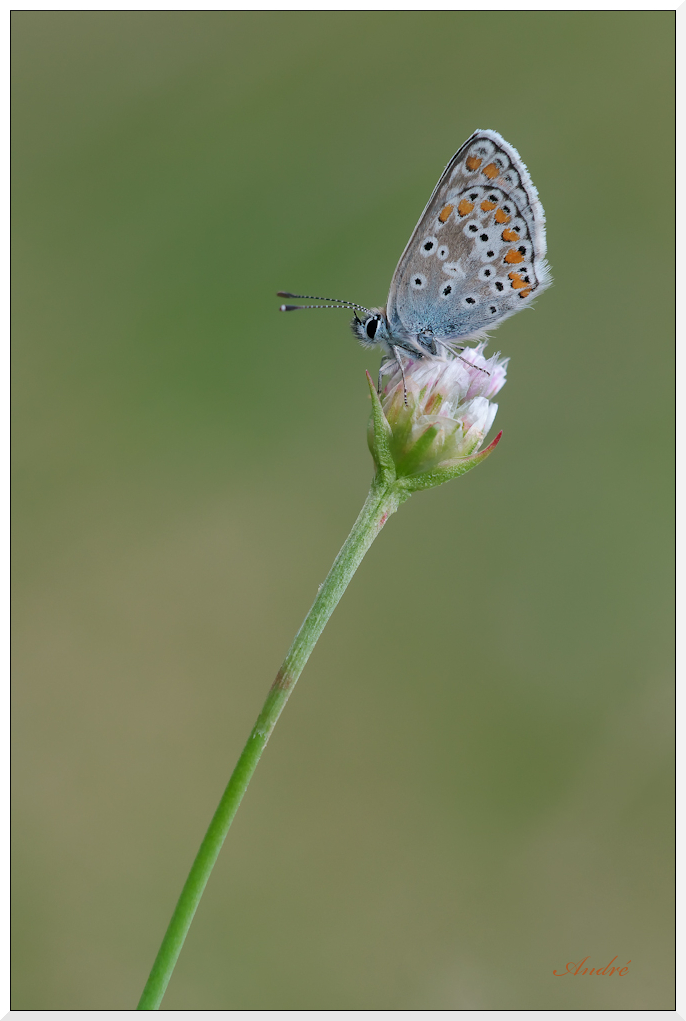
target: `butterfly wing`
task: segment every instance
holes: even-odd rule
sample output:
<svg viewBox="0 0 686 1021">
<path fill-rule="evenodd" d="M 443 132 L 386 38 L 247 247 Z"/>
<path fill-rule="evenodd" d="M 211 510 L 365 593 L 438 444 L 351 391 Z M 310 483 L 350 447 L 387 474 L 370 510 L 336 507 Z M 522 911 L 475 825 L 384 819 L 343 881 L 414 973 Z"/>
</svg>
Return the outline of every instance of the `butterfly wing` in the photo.
<svg viewBox="0 0 686 1021">
<path fill-rule="evenodd" d="M 411 338 L 424 333 L 446 341 L 472 336 L 502 321 L 526 305 L 551 282 L 546 262 L 545 215 L 528 172 L 517 151 L 495 131 L 477 130 L 454 156 L 441 177 L 394 272 L 389 294 L 387 312 L 392 335 Z"/>
</svg>

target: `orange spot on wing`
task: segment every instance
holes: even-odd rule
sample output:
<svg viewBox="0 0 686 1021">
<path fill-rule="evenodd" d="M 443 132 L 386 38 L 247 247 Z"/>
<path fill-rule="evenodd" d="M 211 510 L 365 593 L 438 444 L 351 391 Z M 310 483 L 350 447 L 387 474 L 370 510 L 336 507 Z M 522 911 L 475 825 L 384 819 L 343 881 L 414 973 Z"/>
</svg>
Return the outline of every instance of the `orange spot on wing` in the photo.
<svg viewBox="0 0 686 1021">
<path fill-rule="evenodd" d="M 442 210 L 438 218 L 440 223 L 445 223 L 450 216 L 454 208 L 453 204 L 447 204 Z"/>
<path fill-rule="evenodd" d="M 470 202 L 466 199 L 462 199 L 458 205 L 458 211 L 460 216 L 464 216 L 471 212 L 474 208 L 474 203 Z"/>
<path fill-rule="evenodd" d="M 486 166 L 482 172 L 485 175 L 490 179 L 493 179 L 498 176 L 499 170 L 495 163 L 491 163 Z"/>
<path fill-rule="evenodd" d="M 522 278 L 520 274 L 514 271 L 508 274 L 508 276 L 512 281 L 512 288 L 517 289 L 525 288 L 527 285 L 526 281 Z"/>
<path fill-rule="evenodd" d="M 480 158 L 471 156 L 466 158 L 466 165 L 468 170 L 473 171 L 477 169 L 481 165 L 482 161 Z"/>
<path fill-rule="evenodd" d="M 519 235 L 514 230 L 510 229 L 506 229 L 502 233 L 501 237 L 504 241 L 509 242 L 513 242 L 519 240 Z"/>
<path fill-rule="evenodd" d="M 528 296 L 531 292 L 531 288 L 528 288 L 525 290 L 520 291 L 520 298 L 524 298 Z"/>
<path fill-rule="evenodd" d="M 495 218 L 496 222 L 500 224 L 504 224 L 510 221 L 510 217 L 503 211 L 499 209 L 495 214 Z"/>
<path fill-rule="evenodd" d="M 481 209 L 486 212 L 496 208 L 497 203 L 488 200 L 484 200 L 481 204 Z"/>
<path fill-rule="evenodd" d="M 524 261 L 524 257 L 522 253 L 514 249 L 510 249 L 507 253 L 504 262 L 512 264 L 516 264 L 520 263 Z"/>
</svg>

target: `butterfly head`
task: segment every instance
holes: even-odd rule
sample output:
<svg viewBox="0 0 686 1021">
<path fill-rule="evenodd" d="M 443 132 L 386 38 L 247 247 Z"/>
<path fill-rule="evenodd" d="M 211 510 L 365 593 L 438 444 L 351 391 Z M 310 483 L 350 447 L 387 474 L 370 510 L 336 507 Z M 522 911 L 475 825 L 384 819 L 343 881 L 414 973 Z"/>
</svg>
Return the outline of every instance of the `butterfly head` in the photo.
<svg viewBox="0 0 686 1021">
<path fill-rule="evenodd" d="M 350 325 L 353 333 L 364 347 L 371 348 L 381 345 L 387 345 L 390 339 L 390 329 L 385 309 L 380 308 L 367 309 L 363 318 L 359 318 L 356 312 Z"/>
<path fill-rule="evenodd" d="M 277 292 L 278 297 L 305 299 L 317 301 L 331 302 L 331 304 L 319 305 L 281 305 L 279 310 L 284 311 L 318 308 L 335 308 L 353 310 L 355 316 L 351 322 L 352 331 L 358 338 L 363 346 L 371 348 L 383 345 L 388 349 L 391 336 L 389 323 L 385 308 L 369 308 L 346 300 L 299 295 L 288 292 Z"/>
</svg>

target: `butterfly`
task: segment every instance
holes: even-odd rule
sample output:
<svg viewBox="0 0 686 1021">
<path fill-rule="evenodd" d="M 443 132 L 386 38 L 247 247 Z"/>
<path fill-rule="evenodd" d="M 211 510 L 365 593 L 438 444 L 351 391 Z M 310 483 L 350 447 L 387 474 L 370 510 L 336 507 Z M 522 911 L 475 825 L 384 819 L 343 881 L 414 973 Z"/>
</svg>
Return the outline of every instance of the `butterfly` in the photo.
<svg viewBox="0 0 686 1021">
<path fill-rule="evenodd" d="M 402 354 L 414 359 L 461 354 L 468 340 L 480 339 L 484 333 L 528 305 L 552 282 L 546 257 L 545 215 L 529 173 L 516 149 L 493 130 L 476 130 L 448 163 L 396 267 L 385 308 L 368 308 L 352 302 L 280 292 L 278 296 L 336 303 L 322 306 L 281 305 L 282 311 L 319 307 L 351 308 L 355 314 L 350 327 L 365 347 L 380 347 L 389 360 L 397 362 L 403 372 Z"/>
</svg>

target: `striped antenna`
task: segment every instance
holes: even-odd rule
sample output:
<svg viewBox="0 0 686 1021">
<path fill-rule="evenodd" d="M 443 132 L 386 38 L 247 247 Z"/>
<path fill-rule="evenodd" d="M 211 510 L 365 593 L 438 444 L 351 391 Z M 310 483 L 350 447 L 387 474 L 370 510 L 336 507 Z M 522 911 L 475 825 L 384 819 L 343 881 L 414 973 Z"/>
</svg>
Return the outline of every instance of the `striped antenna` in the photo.
<svg viewBox="0 0 686 1021">
<path fill-rule="evenodd" d="M 277 296 L 287 298 L 292 298 L 328 302 L 334 302 L 337 304 L 315 305 L 281 305 L 279 311 L 288 311 L 311 308 L 344 308 L 358 310 L 371 315 L 371 311 L 364 306 L 342 299 L 335 299 L 318 296 L 300 295 L 287 292 L 277 292 Z"/>
</svg>

